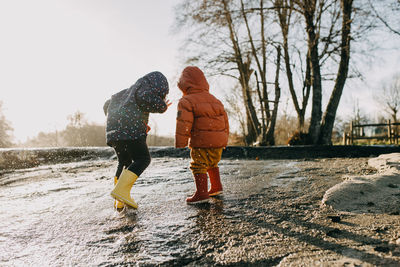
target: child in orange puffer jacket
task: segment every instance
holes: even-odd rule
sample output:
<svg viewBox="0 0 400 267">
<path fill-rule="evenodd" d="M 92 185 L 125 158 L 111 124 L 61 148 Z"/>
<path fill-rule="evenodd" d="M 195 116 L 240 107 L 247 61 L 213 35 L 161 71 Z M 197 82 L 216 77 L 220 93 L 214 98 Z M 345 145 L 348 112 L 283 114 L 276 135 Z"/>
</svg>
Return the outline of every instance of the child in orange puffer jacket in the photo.
<svg viewBox="0 0 400 267">
<path fill-rule="evenodd" d="M 209 85 L 202 71 L 198 67 L 190 66 L 184 69 L 179 80 L 178 85 L 179 89 L 184 93 L 178 104 L 178 109 L 175 140 L 175 147 L 182 148 L 188 145 L 191 150 L 190 154 L 191 156 L 190 168 L 193 174 L 196 187 L 196 191 L 193 196 L 185 200 L 189 204 L 208 202 L 210 196 L 215 196 L 222 193 L 222 185 L 220 179 L 218 164 L 221 158 L 223 148 L 227 146 L 229 131 L 229 125 L 228 118 L 223 105 L 216 97 L 209 93 Z M 210 178 L 211 187 L 208 191 L 207 172 Z"/>
</svg>

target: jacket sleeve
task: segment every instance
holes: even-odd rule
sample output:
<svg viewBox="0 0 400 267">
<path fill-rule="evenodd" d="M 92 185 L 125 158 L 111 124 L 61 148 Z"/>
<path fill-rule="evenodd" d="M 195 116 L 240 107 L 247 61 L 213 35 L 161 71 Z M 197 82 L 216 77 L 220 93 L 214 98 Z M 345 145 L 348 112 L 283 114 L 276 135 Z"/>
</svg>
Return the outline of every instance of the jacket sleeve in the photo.
<svg viewBox="0 0 400 267">
<path fill-rule="evenodd" d="M 188 141 L 191 136 L 191 132 L 194 118 L 193 109 L 192 105 L 189 101 L 185 99 L 181 99 L 178 104 L 177 113 L 176 129 L 175 138 L 175 147 L 178 148 L 182 148 L 187 146 L 188 145 Z"/>
<path fill-rule="evenodd" d="M 143 112 L 158 113 L 162 113 L 166 111 L 167 109 L 167 105 L 162 97 L 158 95 L 155 88 L 149 87 L 144 86 L 144 87 L 138 89 L 136 93 L 136 102 L 139 107 Z"/>
<path fill-rule="evenodd" d="M 225 126 L 225 130 L 228 136 L 229 136 L 229 122 L 227 114 L 225 110 L 224 111 L 224 116 Z"/>
</svg>

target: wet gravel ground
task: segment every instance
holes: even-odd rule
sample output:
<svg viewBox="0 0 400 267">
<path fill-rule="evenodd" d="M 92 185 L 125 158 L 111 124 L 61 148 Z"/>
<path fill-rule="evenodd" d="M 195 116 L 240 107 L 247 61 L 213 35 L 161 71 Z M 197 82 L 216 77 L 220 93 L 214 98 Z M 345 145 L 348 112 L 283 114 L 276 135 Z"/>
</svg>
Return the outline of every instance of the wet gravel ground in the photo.
<svg viewBox="0 0 400 267">
<path fill-rule="evenodd" d="M 0 178 L 0 266 L 7 266 L 192 266 L 277 266 L 400 266 L 400 214 L 390 214 L 338 212 L 321 206 L 321 200 L 326 190 L 344 180 L 346 176 L 372 174 L 377 171 L 367 165 L 368 158 L 293 160 L 222 160 L 220 166 L 224 195 L 213 199 L 210 203 L 194 206 L 186 205 L 185 200 L 194 190 L 194 185 L 188 165 L 189 159 L 171 158 L 155 158 L 134 186 L 132 193 L 139 206 L 139 210 L 127 209 L 120 213 L 112 209 L 113 201 L 109 194 L 116 165 L 115 161 L 98 160 L 42 166 L 3 173 Z"/>
</svg>

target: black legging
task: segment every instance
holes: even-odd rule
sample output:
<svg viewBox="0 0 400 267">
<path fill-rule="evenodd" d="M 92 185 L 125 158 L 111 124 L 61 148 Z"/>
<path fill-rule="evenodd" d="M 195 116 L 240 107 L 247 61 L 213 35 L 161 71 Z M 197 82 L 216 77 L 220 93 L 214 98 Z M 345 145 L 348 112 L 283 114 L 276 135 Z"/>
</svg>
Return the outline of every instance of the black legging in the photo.
<svg viewBox="0 0 400 267">
<path fill-rule="evenodd" d="M 140 176 L 150 163 L 151 159 L 146 142 L 145 138 L 134 140 L 125 140 L 113 142 L 112 146 L 116 152 L 118 160 L 118 165 L 116 173 L 116 177 L 119 177 L 124 167 L 136 174 L 138 176 Z"/>
</svg>

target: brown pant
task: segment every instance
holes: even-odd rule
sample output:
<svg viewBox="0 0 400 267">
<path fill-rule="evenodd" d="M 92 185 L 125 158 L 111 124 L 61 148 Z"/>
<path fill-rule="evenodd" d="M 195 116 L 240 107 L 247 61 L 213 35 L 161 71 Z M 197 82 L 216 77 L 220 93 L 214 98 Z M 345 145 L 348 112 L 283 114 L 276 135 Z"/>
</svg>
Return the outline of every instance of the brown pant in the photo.
<svg viewBox="0 0 400 267">
<path fill-rule="evenodd" d="M 191 169 L 193 174 L 206 173 L 208 169 L 212 168 L 217 167 L 219 162 L 221 158 L 223 148 L 192 148 L 190 153 L 191 157 L 190 168 Z"/>
</svg>

